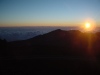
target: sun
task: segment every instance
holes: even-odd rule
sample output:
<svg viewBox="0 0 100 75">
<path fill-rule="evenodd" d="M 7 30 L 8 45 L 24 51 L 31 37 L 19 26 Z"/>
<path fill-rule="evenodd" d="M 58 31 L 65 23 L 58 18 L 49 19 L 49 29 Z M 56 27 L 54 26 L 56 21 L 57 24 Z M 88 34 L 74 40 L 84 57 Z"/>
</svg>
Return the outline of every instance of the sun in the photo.
<svg viewBox="0 0 100 75">
<path fill-rule="evenodd" d="M 94 20 L 88 19 L 90 20 L 86 20 L 81 23 L 80 30 L 84 32 L 94 32 L 96 29 L 96 22 Z"/>
<path fill-rule="evenodd" d="M 90 29 L 91 28 L 91 24 L 90 23 L 86 23 L 85 26 L 85 28 Z"/>
<path fill-rule="evenodd" d="M 93 31 L 95 27 L 93 26 L 94 25 L 89 22 L 86 22 L 84 26 L 84 30 L 87 32 L 92 32 Z"/>
</svg>

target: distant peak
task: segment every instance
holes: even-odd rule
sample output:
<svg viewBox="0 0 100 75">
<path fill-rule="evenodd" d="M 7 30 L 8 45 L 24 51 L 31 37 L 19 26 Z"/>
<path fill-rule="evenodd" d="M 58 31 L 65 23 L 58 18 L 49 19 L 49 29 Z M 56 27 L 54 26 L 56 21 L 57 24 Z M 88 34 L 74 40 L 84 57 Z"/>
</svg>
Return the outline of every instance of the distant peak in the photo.
<svg viewBox="0 0 100 75">
<path fill-rule="evenodd" d="M 54 30 L 57 31 L 63 31 L 60 29 L 56 29 L 58 30 Z"/>
<path fill-rule="evenodd" d="M 57 29 L 51 32 L 60 32 L 65 30 Z"/>
</svg>

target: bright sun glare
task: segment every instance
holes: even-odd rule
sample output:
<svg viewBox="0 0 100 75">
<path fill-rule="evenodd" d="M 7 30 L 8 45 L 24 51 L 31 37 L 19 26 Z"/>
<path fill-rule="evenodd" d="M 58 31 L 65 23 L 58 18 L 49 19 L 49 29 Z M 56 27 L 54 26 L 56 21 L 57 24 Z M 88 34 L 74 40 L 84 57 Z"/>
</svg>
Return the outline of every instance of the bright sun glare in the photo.
<svg viewBox="0 0 100 75">
<path fill-rule="evenodd" d="M 91 24 L 90 23 L 86 23 L 85 26 L 85 28 L 89 29 L 90 27 L 91 29 Z"/>
<path fill-rule="evenodd" d="M 85 27 L 84 25 L 85 31 L 93 31 L 94 27 L 91 23 L 90 24 L 89 22 L 85 23 Z"/>
<path fill-rule="evenodd" d="M 96 25 L 94 20 L 90 19 L 88 20 L 87 20 L 84 22 L 83 23 L 81 29 L 82 27 L 82 31 L 87 32 L 93 32 L 95 30 L 96 26 L 94 25 Z"/>
<path fill-rule="evenodd" d="M 89 32 L 93 30 L 94 27 L 93 26 L 90 22 L 87 22 L 85 23 L 83 29 L 84 27 L 84 31 L 88 32 L 89 30 Z"/>
</svg>

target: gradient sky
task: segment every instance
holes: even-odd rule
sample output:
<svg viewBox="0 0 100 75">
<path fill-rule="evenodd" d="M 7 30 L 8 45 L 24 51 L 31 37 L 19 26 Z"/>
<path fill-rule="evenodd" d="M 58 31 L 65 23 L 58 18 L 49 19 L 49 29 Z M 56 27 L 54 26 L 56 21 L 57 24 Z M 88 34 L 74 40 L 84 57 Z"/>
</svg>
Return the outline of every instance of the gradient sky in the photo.
<svg viewBox="0 0 100 75">
<path fill-rule="evenodd" d="M 88 18 L 90 18 L 96 22 L 98 25 L 100 21 L 100 0 L 0 0 L 0 26 L 23 26 L 27 25 L 26 26 L 30 25 L 34 26 L 39 25 L 43 26 L 41 25 L 74 25 L 79 24 L 83 22 Z"/>
</svg>

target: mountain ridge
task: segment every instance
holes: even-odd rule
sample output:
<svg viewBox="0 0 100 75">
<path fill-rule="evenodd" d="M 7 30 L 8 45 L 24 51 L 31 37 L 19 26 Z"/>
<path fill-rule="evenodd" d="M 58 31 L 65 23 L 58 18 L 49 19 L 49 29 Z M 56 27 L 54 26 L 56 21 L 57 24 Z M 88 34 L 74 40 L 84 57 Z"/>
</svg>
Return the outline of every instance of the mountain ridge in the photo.
<svg viewBox="0 0 100 75">
<path fill-rule="evenodd" d="M 91 46 L 91 51 L 90 55 L 92 53 L 95 54 L 95 53 L 98 54 L 99 50 L 97 50 L 97 52 L 94 51 L 94 47 L 92 46 L 97 46 L 96 44 L 99 40 L 98 41 L 99 34 L 98 32 L 98 36 L 96 33 L 86 33 L 86 32 L 84 33 L 80 31 L 76 30 L 65 31 L 65 30 L 58 29 L 53 31 L 52 31 L 48 33 L 41 35 L 25 40 L 10 42 L 8 42 L 8 49 L 10 49 L 14 55 L 18 57 L 19 58 L 27 57 L 42 56 L 67 56 L 72 57 L 70 56 L 74 57 L 74 56 L 79 58 L 82 57 L 92 57 L 90 56 L 89 56 L 89 52 L 88 47 L 89 43 L 89 39 L 93 40 L 91 42 L 90 40 Z M 98 46 L 97 48 L 99 49 Z"/>
</svg>

